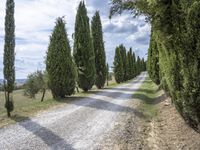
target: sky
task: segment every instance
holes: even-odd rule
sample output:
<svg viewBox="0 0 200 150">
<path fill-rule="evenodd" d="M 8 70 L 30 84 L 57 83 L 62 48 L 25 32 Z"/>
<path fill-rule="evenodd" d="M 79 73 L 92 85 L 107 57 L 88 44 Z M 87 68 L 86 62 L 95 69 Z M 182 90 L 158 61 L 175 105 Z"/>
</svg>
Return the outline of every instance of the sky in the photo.
<svg viewBox="0 0 200 150">
<path fill-rule="evenodd" d="M 28 74 L 38 70 L 45 70 L 45 64 L 44 62 L 49 42 L 49 38 L 55 25 L 56 18 L 64 16 L 66 23 L 66 27 L 71 46 L 73 46 L 72 34 L 74 33 L 74 27 L 76 14 L 78 5 L 81 0 L 15 0 L 15 25 L 16 45 L 15 49 L 16 57 L 15 63 L 16 73 L 16 79 L 22 79 L 26 78 Z M 90 21 L 96 10 L 100 11 L 101 18 L 102 22 L 104 39 L 105 43 L 105 48 L 107 61 L 111 67 L 113 65 L 114 55 L 116 46 L 117 46 L 123 43 L 128 50 L 131 46 L 136 54 L 142 57 L 147 57 L 146 55 L 148 48 L 150 36 L 150 24 L 145 22 L 145 18 L 142 16 L 137 18 L 133 18 L 130 13 L 125 13 L 121 15 L 115 15 L 111 20 L 108 18 L 109 14 L 110 4 L 109 0 L 85 0 L 86 5 Z M 3 58 L 4 36 L 4 26 L 5 10 L 6 0 L 0 0 L 0 79 L 4 78 L 3 77 Z"/>
</svg>

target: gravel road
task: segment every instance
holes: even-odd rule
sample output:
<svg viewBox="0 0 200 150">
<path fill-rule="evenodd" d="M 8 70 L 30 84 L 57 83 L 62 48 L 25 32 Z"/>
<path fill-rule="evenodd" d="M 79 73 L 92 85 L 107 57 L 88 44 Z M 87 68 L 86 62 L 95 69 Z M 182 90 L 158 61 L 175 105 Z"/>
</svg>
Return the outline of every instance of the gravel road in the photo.
<svg viewBox="0 0 200 150">
<path fill-rule="evenodd" d="M 131 98 L 134 91 L 136 91 L 144 80 L 146 76 L 146 73 L 143 73 L 131 82 L 126 84 L 121 85 L 114 88 L 109 89 L 105 89 L 101 91 L 96 93 L 92 93 L 88 96 L 83 98 L 72 97 L 65 103 L 60 107 L 56 108 L 43 112 L 32 118 L 26 118 L 26 121 L 17 123 L 17 124 L 8 126 L 0 129 L 0 150 L 9 149 L 9 150 L 34 149 L 47 150 L 45 149 L 62 150 L 71 150 L 78 149 L 82 150 L 99 149 L 106 149 L 105 145 L 105 141 L 108 141 L 109 144 L 116 142 L 115 139 L 107 139 L 109 135 L 115 133 L 120 134 L 120 128 L 116 128 L 116 124 L 123 118 L 128 114 L 141 115 L 130 105 L 135 101 Z"/>
</svg>

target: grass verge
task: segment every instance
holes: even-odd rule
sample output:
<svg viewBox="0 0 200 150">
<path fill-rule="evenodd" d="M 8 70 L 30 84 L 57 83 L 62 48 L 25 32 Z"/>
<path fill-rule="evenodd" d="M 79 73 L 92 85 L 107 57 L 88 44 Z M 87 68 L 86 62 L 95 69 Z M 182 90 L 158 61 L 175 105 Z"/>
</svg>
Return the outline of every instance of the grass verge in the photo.
<svg viewBox="0 0 200 150">
<path fill-rule="evenodd" d="M 160 99 L 163 95 L 162 91 L 159 90 L 158 86 L 151 81 L 149 77 L 147 77 L 144 82 L 138 90 L 133 94 L 133 98 L 136 99 L 140 100 L 141 103 L 140 104 L 138 108 L 140 112 L 142 112 L 145 118 L 145 119 L 150 120 L 155 117 L 157 116 L 157 111 L 156 105 Z"/>
</svg>

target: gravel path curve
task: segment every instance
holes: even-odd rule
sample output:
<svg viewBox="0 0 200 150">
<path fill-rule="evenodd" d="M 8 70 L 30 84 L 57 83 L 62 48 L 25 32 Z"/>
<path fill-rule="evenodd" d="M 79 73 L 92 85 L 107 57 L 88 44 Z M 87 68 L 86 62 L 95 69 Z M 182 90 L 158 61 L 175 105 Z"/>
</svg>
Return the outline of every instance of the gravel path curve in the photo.
<svg viewBox="0 0 200 150">
<path fill-rule="evenodd" d="M 131 97 L 134 91 L 136 91 L 145 79 L 147 73 L 143 73 L 133 81 L 129 83 L 118 86 L 114 88 L 109 89 L 105 89 L 99 92 L 95 93 L 83 98 L 71 97 L 70 99 L 73 101 L 68 101 L 60 107 L 43 112 L 32 118 L 27 118 L 27 120 L 16 124 L 5 127 L 0 130 L 0 150 L 8 149 L 9 150 L 34 149 L 47 150 L 45 149 L 60 150 L 73 150 L 78 149 L 82 150 L 99 149 L 100 145 L 104 144 L 105 137 L 112 132 L 116 132 L 114 126 L 119 116 L 123 116 L 128 113 L 136 115 L 141 115 L 133 108 L 129 106 L 133 101 Z M 112 142 L 112 139 L 109 140 Z"/>
</svg>

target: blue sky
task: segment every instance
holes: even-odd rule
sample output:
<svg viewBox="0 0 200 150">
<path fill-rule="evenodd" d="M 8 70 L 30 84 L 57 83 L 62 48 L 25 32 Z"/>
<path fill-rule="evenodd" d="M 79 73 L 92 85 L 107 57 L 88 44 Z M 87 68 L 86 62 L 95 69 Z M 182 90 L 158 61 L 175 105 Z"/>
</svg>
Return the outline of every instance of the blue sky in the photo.
<svg viewBox="0 0 200 150">
<path fill-rule="evenodd" d="M 66 26 L 68 37 L 70 40 L 70 44 L 73 45 L 72 35 L 74 31 L 74 26 L 76 13 L 78 5 L 81 0 L 15 0 L 15 13 L 16 35 L 16 59 L 15 63 L 16 67 L 16 78 L 21 79 L 26 78 L 28 74 L 37 70 L 43 70 L 45 67 L 44 61 L 49 42 L 49 36 L 50 36 L 55 24 L 55 18 L 65 16 Z M 147 52 L 149 41 L 150 29 L 150 25 L 144 21 L 144 17 L 134 18 L 129 14 L 127 13 L 120 15 L 114 16 L 111 20 L 108 18 L 109 14 L 109 0 L 86 0 L 86 4 L 88 12 L 88 16 L 91 18 L 97 9 L 100 11 L 102 21 L 104 36 L 106 55 L 107 53 L 107 60 L 111 66 L 112 65 L 114 56 L 115 48 L 119 44 L 123 43 L 127 48 L 132 47 L 136 54 L 142 57 L 146 57 L 145 55 Z M 3 78 L 3 58 L 4 36 L 4 28 L 5 6 L 6 0 L 1 0 L 0 5 L 0 73 L 0 79 Z"/>
</svg>

